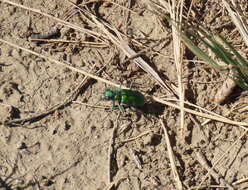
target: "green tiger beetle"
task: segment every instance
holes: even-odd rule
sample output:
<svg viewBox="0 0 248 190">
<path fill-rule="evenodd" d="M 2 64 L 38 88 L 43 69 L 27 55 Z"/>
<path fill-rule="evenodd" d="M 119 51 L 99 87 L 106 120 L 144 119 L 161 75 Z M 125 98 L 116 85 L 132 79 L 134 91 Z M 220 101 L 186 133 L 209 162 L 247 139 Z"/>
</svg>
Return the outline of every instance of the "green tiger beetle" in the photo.
<svg viewBox="0 0 248 190">
<path fill-rule="evenodd" d="M 109 101 L 109 100 L 113 101 L 113 103 L 112 110 L 116 108 L 115 103 L 116 100 L 118 102 L 118 106 L 121 110 L 122 111 L 124 110 L 124 106 L 128 106 L 132 108 L 140 108 L 144 106 L 145 102 L 145 98 L 143 94 L 138 91 L 123 89 L 117 90 L 119 89 L 106 89 L 104 92 L 103 97 L 100 99 Z"/>
</svg>

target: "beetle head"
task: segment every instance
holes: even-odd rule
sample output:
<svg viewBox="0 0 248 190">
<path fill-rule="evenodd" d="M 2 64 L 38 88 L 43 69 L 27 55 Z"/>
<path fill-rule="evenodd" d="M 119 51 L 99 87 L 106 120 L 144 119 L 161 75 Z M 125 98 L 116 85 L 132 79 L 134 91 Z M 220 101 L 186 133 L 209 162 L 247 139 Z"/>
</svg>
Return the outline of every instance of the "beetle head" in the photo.
<svg viewBox="0 0 248 190">
<path fill-rule="evenodd" d="M 110 89 L 106 89 L 104 92 L 104 94 L 102 98 L 104 100 L 114 100 L 115 96 L 115 92 L 114 91 Z"/>
</svg>

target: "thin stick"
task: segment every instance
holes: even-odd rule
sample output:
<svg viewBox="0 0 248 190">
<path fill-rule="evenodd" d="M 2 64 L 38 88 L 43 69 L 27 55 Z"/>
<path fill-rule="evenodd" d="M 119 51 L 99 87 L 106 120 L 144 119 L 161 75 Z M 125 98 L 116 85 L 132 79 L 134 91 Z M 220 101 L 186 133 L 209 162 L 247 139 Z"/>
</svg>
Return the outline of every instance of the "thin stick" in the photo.
<svg viewBox="0 0 248 190">
<path fill-rule="evenodd" d="M 108 47 L 109 45 L 105 43 L 101 43 L 99 42 L 100 43 L 95 42 L 83 41 L 67 40 L 59 39 L 39 39 L 33 38 L 31 39 L 30 40 L 30 41 L 39 42 L 54 43 L 77 43 L 81 45 L 93 47 Z"/>
<path fill-rule="evenodd" d="M 175 182 L 176 182 L 178 190 L 182 190 L 183 188 L 183 186 L 178 174 L 176 167 L 174 155 L 172 149 L 170 142 L 168 133 L 166 128 L 161 118 L 160 120 L 161 124 L 164 131 L 166 143 L 167 144 L 168 154 L 169 155 L 170 163 L 171 167 Z"/>
<path fill-rule="evenodd" d="M 126 179 L 127 178 L 119 178 L 121 179 L 116 179 L 112 182 L 107 185 L 103 190 L 111 190 L 113 186 L 119 183 L 121 182 L 119 181 L 122 181 Z"/>
<path fill-rule="evenodd" d="M 107 2 L 113 4 L 120 7 L 121 8 L 130 12 L 137 15 L 139 14 L 129 8 L 126 7 L 114 2 L 111 0 L 90 0 L 86 2 L 80 4 L 80 6 L 84 6 L 90 3 Z M 74 5 L 76 5 L 76 4 L 69 0 L 68 1 L 68 2 Z"/>
<path fill-rule="evenodd" d="M 161 42 L 161 40 L 159 40 L 159 41 L 155 43 L 155 44 L 150 47 L 148 47 L 136 53 L 136 54 L 131 56 L 122 62 L 121 64 L 124 64 L 140 56 L 144 53 L 148 51 L 153 49 L 154 47 L 158 46 Z"/>
<path fill-rule="evenodd" d="M 142 165 L 138 156 L 137 155 L 135 150 L 131 149 L 130 148 L 130 152 L 134 160 L 137 167 L 141 170 L 142 169 Z"/>
<path fill-rule="evenodd" d="M 232 124 L 230 125 L 242 126 L 246 126 L 247 128 L 248 124 L 248 123 L 242 122 L 240 122 L 234 121 L 224 117 L 214 116 L 216 115 L 211 115 L 200 112 L 198 112 L 194 110 L 189 109 L 184 107 L 185 108 L 182 108 L 176 104 L 174 104 L 170 102 L 164 101 L 154 96 L 151 96 L 151 98 L 155 101 L 165 105 L 181 110 L 179 109 L 183 109 L 186 112 L 193 114 L 197 116 L 203 117 L 204 118 L 208 118 L 213 120 L 218 121 L 225 123 Z"/>
<path fill-rule="evenodd" d="M 8 104 L 2 103 L 0 101 L 0 106 L 9 107 L 7 108 L 12 108 L 13 106 Z"/>
<path fill-rule="evenodd" d="M 109 145 L 108 160 L 108 183 L 110 183 L 113 181 L 114 173 L 115 175 L 114 170 L 112 167 L 113 165 L 113 160 L 115 157 L 115 153 L 114 146 L 115 138 L 118 126 L 118 119 L 120 115 L 120 111 L 119 113 L 116 120 L 116 124 L 112 131 L 111 139 L 110 140 Z"/>
<path fill-rule="evenodd" d="M 236 185 L 246 182 L 248 182 L 248 177 L 245 178 L 241 179 L 240 179 L 233 183 L 232 184 L 232 185 Z"/>
<path fill-rule="evenodd" d="M 104 109 L 110 108 L 109 109 L 112 107 L 106 106 L 102 106 L 92 105 L 85 103 L 77 101 L 72 101 L 72 103 L 78 104 L 90 107 Z"/>
<path fill-rule="evenodd" d="M 223 186 L 219 185 L 206 185 L 208 186 L 194 187 L 189 188 L 189 190 L 196 190 L 194 189 L 198 190 L 201 189 L 202 190 L 209 189 L 213 188 L 211 189 L 219 189 L 223 188 L 223 189 L 227 187 L 225 186 L 221 185 Z"/>
<path fill-rule="evenodd" d="M 198 161 L 208 172 L 215 180 L 218 183 L 224 184 L 229 190 L 234 190 L 234 188 L 220 175 L 212 168 L 214 167 L 210 167 L 207 162 L 207 161 L 204 156 L 201 152 L 197 152 L 196 155 L 196 157 Z"/>
<path fill-rule="evenodd" d="M 225 7 L 229 13 L 229 15 L 230 15 L 233 22 L 236 26 L 244 40 L 244 43 L 245 41 L 247 48 L 248 46 L 248 27 L 245 19 L 242 19 L 242 16 L 238 13 L 240 12 L 234 9 L 229 5 L 232 4 L 237 10 L 237 5 L 235 5 L 237 2 L 235 4 L 233 0 L 232 3 L 225 1 L 227 0 L 222 0 L 223 3 Z"/>
<path fill-rule="evenodd" d="M 196 108 L 206 113 L 209 113 L 210 115 L 214 115 L 218 117 L 224 118 L 224 119 L 226 118 L 222 116 L 206 109 L 199 106 L 191 103 L 187 101 L 184 102 L 184 103 L 189 106 L 192 107 Z M 165 100 L 169 101 L 173 101 L 174 103 L 174 101 L 179 102 L 179 100 L 178 99 L 174 99 L 168 98 Z"/>
<path fill-rule="evenodd" d="M 124 143 L 136 140 L 136 139 L 141 138 L 141 137 L 146 135 L 150 133 L 151 131 L 152 133 L 152 130 L 148 130 L 150 131 L 147 131 L 135 137 L 130 138 L 122 141 L 122 143 Z"/>
<path fill-rule="evenodd" d="M 183 14 L 183 10 L 184 0 L 180 0 L 182 1 L 177 1 L 180 4 L 176 5 L 176 1 L 174 1 L 172 1 L 172 5 L 169 0 L 169 7 L 170 17 L 178 24 L 177 26 L 173 25 L 172 26 L 173 45 L 174 55 L 174 60 L 176 65 L 178 84 L 178 90 L 177 90 L 179 98 L 180 112 L 180 121 L 181 137 L 185 136 L 184 135 L 184 117 L 185 113 L 183 109 L 184 107 L 184 88 L 182 82 L 182 69 L 183 47 L 180 39 L 181 37 L 179 32 L 178 31 L 177 27 L 178 27 L 180 32 L 182 19 Z M 165 1 L 159 1 L 164 4 L 162 5 L 166 7 L 166 5 Z"/>
</svg>

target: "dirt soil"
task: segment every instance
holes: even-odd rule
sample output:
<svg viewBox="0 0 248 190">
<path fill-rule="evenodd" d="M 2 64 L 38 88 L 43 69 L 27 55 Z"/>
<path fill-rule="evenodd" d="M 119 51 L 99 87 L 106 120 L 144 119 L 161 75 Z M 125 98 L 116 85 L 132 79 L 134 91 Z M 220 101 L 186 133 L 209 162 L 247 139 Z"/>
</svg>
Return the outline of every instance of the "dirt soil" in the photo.
<svg viewBox="0 0 248 190">
<path fill-rule="evenodd" d="M 248 144 L 244 128 L 216 121 L 209 121 L 206 125 L 201 125 L 206 119 L 186 113 L 184 138 L 180 138 L 180 110 L 154 102 L 148 98 L 144 110 L 132 110 L 128 108 L 122 113 L 118 109 L 111 112 L 100 106 L 111 108 L 112 102 L 100 101 L 104 90 L 112 87 L 101 82 L 88 78 L 73 102 L 66 104 L 55 111 L 30 121 L 8 125 L 2 121 L 27 118 L 46 111 L 61 103 L 73 94 L 85 76 L 67 68 L 0 42 L 0 122 L 0 187 L 7 190 L 21 189 L 30 190 L 36 189 L 61 190 L 107 190 L 111 181 L 117 182 L 112 189 L 121 190 L 172 190 L 177 188 L 169 158 L 165 135 L 160 120 L 162 119 L 168 131 L 178 173 L 184 189 L 189 189 L 201 186 L 204 189 L 222 189 L 219 181 L 208 175 L 206 170 L 197 160 L 196 152 L 201 151 L 210 166 L 230 184 L 248 176 Z M 127 86 L 132 83 L 134 89 L 166 100 L 176 98 L 160 87 L 154 79 L 131 61 L 124 62 L 127 58 L 121 49 L 113 44 L 103 44 L 99 39 L 59 24 L 50 18 L 0 1 L 0 38 L 57 60 L 62 61 L 69 65 L 86 71 L 118 84 Z M 164 80 L 169 81 L 177 86 L 176 66 L 173 59 L 171 29 L 169 25 L 159 19 L 150 9 L 148 1 L 114 1 L 118 4 L 105 3 L 96 1 L 89 3 L 73 0 L 83 9 L 89 11 L 106 21 L 128 37 L 130 46 L 137 52 L 153 46 L 161 40 L 159 44 L 143 53 L 141 57 L 154 68 Z M 226 77 L 217 72 L 208 65 L 198 61 L 195 57 L 185 52 L 183 71 L 183 79 L 186 100 L 235 121 L 248 122 L 247 109 L 241 109 L 247 100 L 245 96 L 233 98 L 223 105 L 215 105 L 213 99 Z M 202 23 L 215 31 L 227 36 L 242 52 L 247 52 L 241 39 L 220 1 L 208 0 L 210 1 L 194 1 L 192 9 L 196 18 Z M 100 34 L 103 32 L 88 20 L 84 14 L 67 1 L 54 0 L 38 1 L 15 1 L 15 2 L 41 11 Z M 30 41 L 39 34 L 46 35 L 57 27 L 58 34 L 47 37 L 58 41 L 46 42 Z M 248 189 L 248 182 L 235 185 L 235 189 Z M 247 2 L 243 1 L 242 7 L 245 15 L 248 16 Z M 216 163 L 222 157 L 221 162 Z"/>
</svg>

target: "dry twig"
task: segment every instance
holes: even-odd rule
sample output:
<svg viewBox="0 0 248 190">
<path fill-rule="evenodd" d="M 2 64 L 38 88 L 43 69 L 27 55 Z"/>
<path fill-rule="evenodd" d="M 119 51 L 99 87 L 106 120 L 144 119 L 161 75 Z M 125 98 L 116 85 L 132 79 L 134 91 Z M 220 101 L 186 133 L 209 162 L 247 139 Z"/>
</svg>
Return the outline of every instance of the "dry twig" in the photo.
<svg viewBox="0 0 248 190">
<path fill-rule="evenodd" d="M 144 132 L 141 134 L 135 137 L 130 138 L 122 141 L 122 143 L 124 143 L 136 140 L 136 139 L 141 138 L 141 137 L 146 135 L 150 133 L 151 132 L 153 131 L 151 130 Z"/>
<path fill-rule="evenodd" d="M 114 168 L 112 167 L 117 165 L 113 163 L 117 163 L 116 162 L 115 158 L 116 152 L 114 149 L 115 137 L 117 132 L 118 126 L 118 120 L 120 115 L 120 111 L 119 113 L 116 120 L 116 124 L 112 131 L 112 135 L 109 143 L 108 162 L 108 167 L 109 165 L 108 172 L 108 183 L 111 183 L 113 180 L 113 176 L 114 178 L 116 168 Z"/>
<path fill-rule="evenodd" d="M 91 105 L 87 103 L 76 101 L 72 101 L 72 103 L 78 104 L 90 107 L 94 108 L 105 109 L 111 109 L 111 107 L 107 106 L 109 107 L 105 106 L 103 106 Z"/>
<path fill-rule="evenodd" d="M 178 82 L 178 90 L 177 90 L 180 102 L 179 101 L 180 108 L 181 106 L 180 113 L 180 120 L 181 134 L 183 137 L 184 131 L 184 115 L 185 113 L 183 109 L 184 107 L 184 90 L 182 80 L 182 68 L 183 52 L 183 48 L 180 37 L 180 33 L 178 31 L 178 27 L 180 32 L 181 26 L 181 24 L 183 16 L 183 12 L 184 0 L 178 1 L 174 1 L 176 0 L 172 1 L 172 5 L 169 0 L 169 8 L 170 16 L 177 24 L 178 22 L 178 26 L 172 25 L 173 46 L 174 54 L 174 61 L 176 65 L 177 74 Z M 164 1 L 159 1 L 163 4 L 164 4 Z"/>
<path fill-rule="evenodd" d="M 246 182 L 248 182 L 248 177 L 245 178 L 241 179 L 240 179 L 233 183 L 232 184 L 232 185 L 236 185 Z"/>
<path fill-rule="evenodd" d="M 176 167 L 175 159 L 174 156 L 170 142 L 168 133 L 166 128 L 162 120 L 160 119 L 161 124 L 164 131 L 166 143 L 167 144 L 168 154 L 169 155 L 170 163 L 171 167 L 175 182 L 176 182 L 178 190 L 182 190 L 183 188 L 183 186 L 178 174 Z"/>
<path fill-rule="evenodd" d="M 140 160 L 136 153 L 136 151 L 132 149 L 130 149 L 130 152 L 134 160 L 137 167 L 141 170 L 142 169 L 142 165 Z"/>
<path fill-rule="evenodd" d="M 229 13 L 233 22 L 236 26 L 244 40 L 245 44 L 246 43 L 247 48 L 248 46 L 248 27 L 246 22 L 245 19 L 243 19 L 239 12 L 240 11 L 234 10 L 232 6 L 236 7 L 234 8 L 239 8 L 236 6 L 240 6 L 237 4 L 237 0 L 236 2 L 232 0 L 230 1 L 232 2 L 226 0 L 222 0 L 223 3 L 225 7 Z"/>
<path fill-rule="evenodd" d="M 121 180 L 122 181 L 126 179 L 127 178 L 119 178 L 121 179 L 116 179 L 112 182 L 107 185 L 103 190 L 111 190 L 113 186 L 118 184 L 118 182 L 119 184 Z"/>
</svg>

